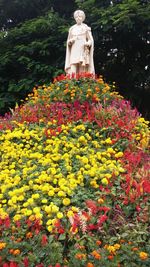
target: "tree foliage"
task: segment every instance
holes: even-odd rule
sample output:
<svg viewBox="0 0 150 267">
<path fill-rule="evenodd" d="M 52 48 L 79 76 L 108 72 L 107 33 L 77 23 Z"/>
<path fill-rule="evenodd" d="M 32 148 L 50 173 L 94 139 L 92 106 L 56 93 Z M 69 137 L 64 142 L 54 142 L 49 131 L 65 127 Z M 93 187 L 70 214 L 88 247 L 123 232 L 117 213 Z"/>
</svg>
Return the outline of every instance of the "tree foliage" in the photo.
<svg viewBox="0 0 150 267">
<path fill-rule="evenodd" d="M 150 58 L 149 49 L 149 38 L 150 4 L 148 0 L 83 0 L 65 0 L 61 1 L 57 0 L 4 0 L 0 0 L 0 26 L 1 30 L 0 35 L 0 108 L 2 113 L 15 105 L 15 103 L 26 96 L 28 92 L 32 91 L 32 87 L 37 84 L 41 84 L 49 82 L 52 77 L 62 72 L 64 68 L 65 52 L 65 46 L 68 29 L 74 22 L 72 16 L 74 10 L 78 8 L 83 9 L 86 14 L 86 23 L 91 27 L 95 42 L 95 50 L 94 57 L 96 73 L 103 75 L 108 82 L 115 81 L 121 93 L 131 100 L 144 114 L 147 118 L 149 114 L 148 106 L 149 108 L 148 98 L 150 95 L 150 81 L 149 62 Z"/>
<path fill-rule="evenodd" d="M 9 106 L 20 99 L 20 98 L 24 98 L 27 93 L 32 90 L 33 87 L 36 83 L 41 84 L 48 82 L 53 75 L 59 73 L 59 69 L 63 67 L 63 44 L 65 37 L 62 30 L 62 26 L 66 23 L 57 14 L 50 12 L 45 16 L 41 17 L 31 20 L 25 22 L 22 26 L 13 28 L 12 30 L 8 32 L 7 36 L 0 39 L 0 44 L 1 48 L 0 55 L 1 60 L 0 69 L 1 77 L 0 81 L 1 87 L 1 108 L 5 107 L 6 105 Z"/>
<path fill-rule="evenodd" d="M 150 68 L 149 64 L 150 58 L 149 46 L 150 42 L 149 37 L 150 23 L 149 25 L 150 17 L 150 5 L 149 1 L 139 0 L 122 0 L 106 1 L 88 0 L 82 2 L 78 0 L 78 3 L 81 9 L 85 10 L 95 35 L 95 61 L 99 71 L 110 81 L 116 81 L 122 93 L 129 98 L 143 111 L 142 105 L 147 105 L 145 112 L 148 116 L 148 97 L 150 97 Z"/>
</svg>

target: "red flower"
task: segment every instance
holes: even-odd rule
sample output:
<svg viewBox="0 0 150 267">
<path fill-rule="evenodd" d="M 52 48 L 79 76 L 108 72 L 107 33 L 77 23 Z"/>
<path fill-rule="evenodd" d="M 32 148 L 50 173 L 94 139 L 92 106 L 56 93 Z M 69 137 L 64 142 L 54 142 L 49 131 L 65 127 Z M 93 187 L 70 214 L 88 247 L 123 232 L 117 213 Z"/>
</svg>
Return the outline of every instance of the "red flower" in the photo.
<svg viewBox="0 0 150 267">
<path fill-rule="evenodd" d="M 20 228 L 21 224 L 20 221 L 16 221 L 15 223 L 16 223 L 17 228 Z"/>
<path fill-rule="evenodd" d="M 141 210 L 141 208 L 138 204 L 136 207 L 137 212 L 140 212 Z"/>
<path fill-rule="evenodd" d="M 86 200 L 86 204 L 89 209 L 90 209 L 92 214 L 96 214 L 97 212 L 97 206 L 95 201 L 91 200 Z"/>
<path fill-rule="evenodd" d="M 63 234 L 65 231 L 62 227 L 58 229 L 58 233 L 61 234 Z"/>
<path fill-rule="evenodd" d="M 8 217 L 6 218 L 5 219 L 4 223 L 6 228 L 9 228 L 10 226 L 10 218 Z"/>
<path fill-rule="evenodd" d="M 29 267 L 29 261 L 27 257 L 25 257 L 23 261 L 24 265 L 24 267 Z"/>
<path fill-rule="evenodd" d="M 107 212 L 111 209 L 108 207 L 102 206 L 104 207 L 99 207 L 100 212 L 101 211 Z"/>
<path fill-rule="evenodd" d="M 48 240 L 48 239 L 46 235 L 42 235 L 42 241 L 41 242 L 42 246 L 45 246 L 47 244 Z"/>
<path fill-rule="evenodd" d="M 62 266 L 58 263 L 56 263 L 55 267 L 60 267 Z"/>
<path fill-rule="evenodd" d="M 89 224 L 88 227 L 89 230 L 96 230 L 97 228 L 97 226 L 93 224 Z"/>
<path fill-rule="evenodd" d="M 150 181 L 146 180 L 144 181 L 143 182 L 143 188 L 144 192 L 149 193 L 150 193 Z"/>
<path fill-rule="evenodd" d="M 19 267 L 19 265 L 15 262 L 10 262 L 10 265 L 8 266 L 13 267 Z"/>
<path fill-rule="evenodd" d="M 107 220 L 108 216 L 107 217 L 104 213 L 104 215 L 100 216 L 98 220 L 98 225 L 100 226 Z"/>
</svg>

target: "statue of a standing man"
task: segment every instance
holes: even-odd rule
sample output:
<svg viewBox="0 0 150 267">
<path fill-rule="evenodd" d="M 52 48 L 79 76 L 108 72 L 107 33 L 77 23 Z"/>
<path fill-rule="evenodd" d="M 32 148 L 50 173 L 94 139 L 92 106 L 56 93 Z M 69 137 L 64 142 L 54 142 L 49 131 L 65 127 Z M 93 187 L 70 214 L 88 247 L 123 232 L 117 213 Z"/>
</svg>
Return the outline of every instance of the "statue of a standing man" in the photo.
<svg viewBox="0 0 150 267">
<path fill-rule="evenodd" d="M 76 24 L 72 26 L 69 30 L 69 34 L 68 35 L 66 53 L 65 68 L 66 74 L 77 74 L 87 72 L 93 74 L 95 74 L 93 58 L 94 45 L 93 36 L 92 38 L 91 28 L 89 27 L 85 24 L 83 22 L 85 19 L 85 15 L 83 11 L 82 10 L 78 10 L 74 12 L 74 18 L 76 22 Z"/>
</svg>

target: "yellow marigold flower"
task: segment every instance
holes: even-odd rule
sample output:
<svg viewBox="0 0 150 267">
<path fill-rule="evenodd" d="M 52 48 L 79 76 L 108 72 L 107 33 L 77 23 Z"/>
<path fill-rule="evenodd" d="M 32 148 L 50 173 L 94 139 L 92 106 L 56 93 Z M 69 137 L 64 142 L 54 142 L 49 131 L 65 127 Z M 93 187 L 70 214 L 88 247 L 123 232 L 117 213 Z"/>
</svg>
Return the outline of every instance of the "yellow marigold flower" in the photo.
<svg viewBox="0 0 150 267">
<path fill-rule="evenodd" d="M 35 207 L 33 210 L 34 213 L 40 213 L 40 208 L 39 207 Z"/>
<path fill-rule="evenodd" d="M 108 180 L 105 178 L 104 178 L 101 180 L 102 184 L 107 185 L 108 185 Z"/>
<path fill-rule="evenodd" d="M 77 212 L 79 211 L 79 208 L 78 208 L 74 206 L 71 207 L 72 211 Z"/>
<path fill-rule="evenodd" d="M 70 203 L 70 199 L 68 198 L 64 198 L 63 200 L 63 204 L 64 206 L 68 206 Z"/>
<path fill-rule="evenodd" d="M 32 197 L 33 199 L 37 199 L 41 197 L 40 196 L 37 192 L 36 194 L 33 194 Z"/>
<path fill-rule="evenodd" d="M 109 173 L 108 173 L 104 175 L 106 176 L 105 177 L 108 179 L 109 179 L 113 176 Z"/>
<path fill-rule="evenodd" d="M 110 137 L 106 139 L 105 142 L 107 144 L 112 144 L 112 140 L 110 138 Z"/>
<path fill-rule="evenodd" d="M 139 255 L 142 260 L 146 260 L 148 258 L 148 254 L 144 252 L 140 252 Z"/>
<path fill-rule="evenodd" d="M 87 141 L 85 137 L 84 136 L 80 136 L 78 139 L 79 142 L 82 143 L 87 143 Z"/>
<path fill-rule="evenodd" d="M 58 212 L 57 215 L 58 220 L 59 219 L 63 218 L 63 213 L 62 212 Z"/>
<path fill-rule="evenodd" d="M 17 214 L 19 215 L 15 215 L 14 217 L 14 221 L 17 221 L 21 219 L 21 215 Z"/>
<path fill-rule="evenodd" d="M 51 206 L 46 206 L 45 208 L 45 212 L 49 214 L 50 213 L 52 212 Z"/>
<path fill-rule="evenodd" d="M 33 215 L 32 214 L 29 218 L 29 220 L 34 221 L 35 220 L 35 216 Z"/>
<path fill-rule="evenodd" d="M 44 199 L 43 198 L 41 202 L 45 204 L 49 201 L 45 198 Z"/>
<path fill-rule="evenodd" d="M 106 249 L 111 253 L 115 253 L 115 249 L 116 250 L 114 246 L 108 245 L 108 247 Z"/>
<path fill-rule="evenodd" d="M 65 197 L 66 195 L 66 193 L 65 192 L 60 190 L 61 191 L 57 191 L 59 192 L 57 193 L 59 197 Z"/>
<path fill-rule="evenodd" d="M 120 243 L 119 245 L 118 243 L 114 245 L 114 247 L 116 250 L 120 249 Z"/>
<path fill-rule="evenodd" d="M 52 220 L 50 218 L 46 223 L 47 225 L 51 225 L 52 224 Z"/>
<path fill-rule="evenodd" d="M 107 152 L 111 154 L 111 153 L 115 153 L 115 150 L 114 152 L 113 147 L 112 149 L 111 147 L 107 149 Z"/>
<path fill-rule="evenodd" d="M 117 158 L 121 158 L 123 156 L 123 152 L 119 152 L 115 154 L 116 159 Z"/>
<path fill-rule="evenodd" d="M 51 210 L 53 213 L 57 213 L 59 211 L 59 207 L 55 206 L 57 205 L 52 205 L 54 206 L 51 206 Z"/>
<path fill-rule="evenodd" d="M 67 213 L 67 217 L 72 217 L 74 214 L 72 210 L 69 210 Z"/>
<path fill-rule="evenodd" d="M 125 171 L 125 169 L 121 167 L 119 167 L 118 170 L 119 172 L 124 173 Z"/>
<path fill-rule="evenodd" d="M 32 210 L 26 210 L 26 211 L 25 215 L 28 216 L 30 216 L 32 214 Z"/>
<path fill-rule="evenodd" d="M 52 232 L 53 228 L 50 224 L 47 228 L 48 231 L 51 232 Z"/>
<path fill-rule="evenodd" d="M 48 193 L 49 196 L 54 196 L 55 193 L 54 190 L 50 190 Z"/>
<path fill-rule="evenodd" d="M 35 214 L 36 218 L 38 219 L 42 219 L 43 215 L 43 214 L 39 212 Z"/>
<path fill-rule="evenodd" d="M 0 250 L 1 250 L 6 247 L 6 243 L 2 242 L 0 242 Z"/>
</svg>

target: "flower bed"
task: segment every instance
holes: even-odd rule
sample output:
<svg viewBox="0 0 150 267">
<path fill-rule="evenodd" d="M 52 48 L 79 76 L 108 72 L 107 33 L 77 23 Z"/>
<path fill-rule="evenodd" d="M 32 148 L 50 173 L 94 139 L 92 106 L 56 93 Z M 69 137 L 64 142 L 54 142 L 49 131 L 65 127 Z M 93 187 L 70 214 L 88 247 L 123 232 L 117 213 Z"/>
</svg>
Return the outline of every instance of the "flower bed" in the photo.
<svg viewBox="0 0 150 267">
<path fill-rule="evenodd" d="M 148 122 L 144 120 L 134 108 L 115 91 L 115 85 L 110 86 L 103 81 L 102 77 L 94 78 L 87 74 L 76 78 L 58 77 L 48 86 L 35 88 L 23 105 L 15 109 L 12 115 L 6 114 L 5 118 L 0 118 L 0 181 L 1 185 L 0 198 L 0 266 L 51 267 L 67 266 L 76 267 L 85 266 L 89 267 L 108 266 L 150 266 L 149 224 L 149 209 L 150 205 L 149 198 L 150 189 L 149 170 L 149 135 Z"/>
</svg>

